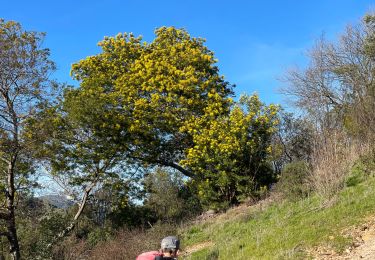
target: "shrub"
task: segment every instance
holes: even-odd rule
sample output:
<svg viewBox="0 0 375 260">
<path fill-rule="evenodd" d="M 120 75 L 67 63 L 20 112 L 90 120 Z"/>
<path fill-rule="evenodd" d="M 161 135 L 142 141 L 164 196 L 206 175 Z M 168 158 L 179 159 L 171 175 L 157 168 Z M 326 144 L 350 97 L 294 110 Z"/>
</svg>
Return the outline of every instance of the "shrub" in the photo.
<svg viewBox="0 0 375 260">
<path fill-rule="evenodd" d="M 307 196 L 310 190 L 308 183 L 308 177 L 311 171 L 309 166 L 306 162 L 302 161 L 293 162 L 288 164 L 283 168 L 280 179 L 276 187 L 276 190 L 281 193 L 287 198 L 292 200 Z"/>
<path fill-rule="evenodd" d="M 375 173 L 375 148 L 373 148 L 370 152 L 363 154 L 365 155 L 360 156 L 359 161 L 362 165 L 362 168 L 365 174 L 368 175 L 374 175 Z"/>
<path fill-rule="evenodd" d="M 370 176 L 375 174 L 375 149 L 374 149 L 369 152 L 359 157 L 360 158 L 356 161 L 351 169 L 350 174 L 347 178 L 346 181 L 346 186 L 350 187 L 351 186 L 355 186 L 360 183 L 362 182 Z"/>
</svg>

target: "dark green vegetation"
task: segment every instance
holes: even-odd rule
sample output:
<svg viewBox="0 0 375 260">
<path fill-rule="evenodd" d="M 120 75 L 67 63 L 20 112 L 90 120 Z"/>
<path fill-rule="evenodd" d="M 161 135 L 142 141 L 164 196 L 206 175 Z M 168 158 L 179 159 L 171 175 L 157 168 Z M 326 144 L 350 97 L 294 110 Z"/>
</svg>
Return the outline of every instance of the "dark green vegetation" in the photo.
<svg viewBox="0 0 375 260">
<path fill-rule="evenodd" d="M 256 95 L 240 97 L 238 102 L 232 101 L 233 87 L 220 73 L 213 53 L 204 44 L 204 39 L 191 37 L 185 30 L 163 27 L 155 30 L 155 38 L 150 44 L 131 34 L 119 34 L 114 37 L 107 37 L 98 45 L 103 49 L 99 54 L 85 58 L 72 66 L 72 75 L 81 84 L 75 88 L 55 83 L 47 77 L 55 66 L 49 59 L 49 50 L 40 48 L 43 34 L 24 31 L 17 22 L 0 21 L 0 149 L 1 193 L 0 228 L 2 257 L 17 259 L 63 259 L 96 259 L 121 257 L 130 260 L 143 250 L 156 249 L 161 236 L 181 231 L 186 246 L 209 241 L 209 246 L 191 255 L 192 259 L 300 258 L 306 256 L 307 249 L 324 242 L 340 250 L 351 240 L 340 235 L 340 229 L 363 221 L 374 209 L 374 185 L 375 65 L 375 16 L 366 16 L 362 24 L 347 28 L 338 43 L 331 43 L 322 38 L 310 52 L 308 68 L 286 72 L 284 92 L 292 96 L 296 106 L 304 111 L 303 117 L 297 118 L 277 105 L 265 105 Z M 208 209 L 222 212 L 243 202 L 251 203 L 275 197 L 279 198 L 265 208 L 244 211 L 238 216 L 227 214 L 216 220 L 193 226 L 178 228 Z M 74 202 L 53 204 L 33 194 L 43 181 L 38 182 L 37 175 L 41 172 L 48 174 Z M 53 205 L 69 205 L 60 208 Z"/>
</svg>

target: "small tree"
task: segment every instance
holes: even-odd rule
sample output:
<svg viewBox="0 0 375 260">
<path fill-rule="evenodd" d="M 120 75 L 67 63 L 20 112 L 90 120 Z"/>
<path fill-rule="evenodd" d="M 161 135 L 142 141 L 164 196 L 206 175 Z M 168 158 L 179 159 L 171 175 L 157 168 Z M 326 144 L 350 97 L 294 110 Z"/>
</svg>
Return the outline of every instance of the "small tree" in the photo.
<svg viewBox="0 0 375 260">
<path fill-rule="evenodd" d="M 192 148 L 188 149 L 187 157 L 182 163 L 192 169 L 198 177 L 193 180 L 198 187 L 201 200 L 205 206 L 219 208 L 234 204 L 255 193 L 275 180 L 275 175 L 270 163 L 270 155 L 272 151 L 271 140 L 278 123 L 278 107 L 274 105 L 266 106 L 260 101 L 257 95 L 251 96 L 242 96 L 239 103 L 234 106 L 229 116 L 224 116 L 216 118 L 208 115 L 207 120 L 197 120 L 194 128 L 189 129 L 193 136 L 194 144 Z"/>
<path fill-rule="evenodd" d="M 0 213 L 0 218 L 6 222 L 5 231 L 0 234 L 7 237 L 10 245 L 10 253 L 14 259 L 20 259 L 20 251 L 18 238 L 16 228 L 16 199 L 19 194 L 18 190 L 25 187 L 28 175 L 33 173 L 33 165 L 30 153 L 29 144 L 25 142 L 23 134 L 24 124 L 27 119 L 33 116 L 38 107 L 38 105 L 46 99 L 51 89 L 51 82 L 49 79 L 50 72 L 54 70 L 55 66 L 49 59 L 49 50 L 41 47 L 44 34 L 40 33 L 27 31 L 23 30 L 20 24 L 12 21 L 6 22 L 0 19 L 0 156 L 1 186 L 2 194 L 5 194 L 5 207 L 1 208 Z"/>
</svg>

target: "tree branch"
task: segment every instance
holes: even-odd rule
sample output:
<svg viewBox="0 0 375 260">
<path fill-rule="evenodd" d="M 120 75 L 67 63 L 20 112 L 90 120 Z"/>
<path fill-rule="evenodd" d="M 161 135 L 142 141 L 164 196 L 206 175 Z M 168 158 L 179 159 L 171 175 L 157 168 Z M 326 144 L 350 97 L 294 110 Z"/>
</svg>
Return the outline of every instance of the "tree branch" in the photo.
<svg viewBox="0 0 375 260">
<path fill-rule="evenodd" d="M 10 215 L 8 211 L 4 210 L 0 210 L 0 219 L 7 220 L 9 220 L 11 216 Z"/>
<path fill-rule="evenodd" d="M 52 240 L 47 246 L 49 250 L 56 242 L 65 237 L 73 230 L 77 223 L 79 218 L 81 215 L 86 205 L 88 197 L 91 191 L 96 185 L 98 181 L 97 177 L 85 190 L 83 196 L 81 200 L 81 203 L 78 204 L 79 206 L 78 210 L 76 214 L 71 222 L 65 229 L 55 236 Z"/>
<path fill-rule="evenodd" d="M 171 167 L 179 171 L 186 176 L 192 178 L 193 180 L 196 176 L 190 171 L 184 168 L 178 164 L 173 162 L 163 161 L 156 161 L 162 165 L 166 166 Z"/>
</svg>

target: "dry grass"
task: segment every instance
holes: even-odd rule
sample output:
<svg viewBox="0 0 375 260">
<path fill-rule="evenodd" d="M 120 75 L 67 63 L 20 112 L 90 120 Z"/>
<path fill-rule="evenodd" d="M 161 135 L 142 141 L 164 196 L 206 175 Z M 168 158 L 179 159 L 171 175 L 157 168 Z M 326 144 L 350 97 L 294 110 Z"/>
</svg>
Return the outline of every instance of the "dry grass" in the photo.
<svg viewBox="0 0 375 260">
<path fill-rule="evenodd" d="M 88 257 L 87 244 L 82 240 L 80 240 L 72 236 L 68 238 L 64 241 L 64 242 L 57 246 L 53 249 L 53 259 L 75 260 L 80 259 L 88 259 Z"/>
<path fill-rule="evenodd" d="M 99 243 L 96 247 L 92 249 L 89 255 L 88 259 L 99 260 L 111 259 L 115 260 L 130 259 L 135 259 L 137 255 L 141 254 L 143 252 L 154 250 L 158 250 L 160 247 L 160 242 L 163 237 L 170 235 L 176 235 L 176 227 L 171 225 L 158 225 L 146 231 L 142 230 L 130 230 L 124 229 L 118 232 L 112 240 Z"/>
<path fill-rule="evenodd" d="M 312 158 L 312 163 L 313 169 L 309 181 L 314 191 L 321 195 L 330 197 L 342 189 L 348 173 L 356 160 L 362 155 L 368 152 L 371 147 L 368 142 L 364 143 L 362 139 L 361 143 L 352 140 L 344 134 L 335 132 L 337 133 L 332 133 L 326 137 L 319 140 L 316 143 Z"/>
<path fill-rule="evenodd" d="M 170 235 L 176 235 L 177 227 L 173 225 L 165 224 L 161 225 L 155 225 L 153 228 L 145 230 L 139 229 L 134 230 L 122 229 L 116 232 L 110 240 L 100 242 L 92 248 L 88 242 L 71 237 L 65 240 L 62 244 L 55 248 L 53 255 L 53 259 L 75 260 L 79 259 L 84 260 L 88 259 L 93 260 L 102 260 L 111 259 L 115 260 L 134 259 L 143 252 L 158 250 L 160 247 L 160 242 L 163 237 Z"/>
</svg>

